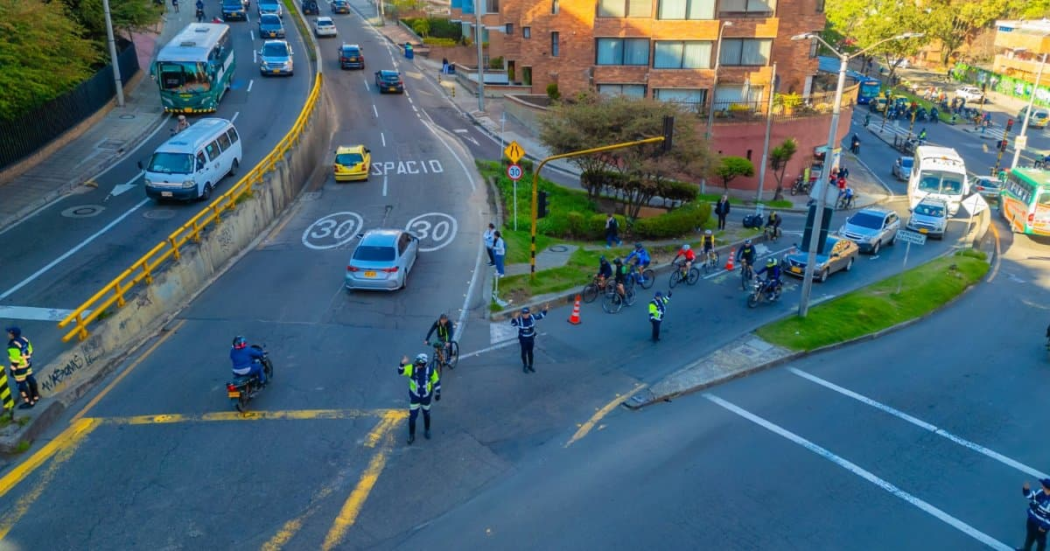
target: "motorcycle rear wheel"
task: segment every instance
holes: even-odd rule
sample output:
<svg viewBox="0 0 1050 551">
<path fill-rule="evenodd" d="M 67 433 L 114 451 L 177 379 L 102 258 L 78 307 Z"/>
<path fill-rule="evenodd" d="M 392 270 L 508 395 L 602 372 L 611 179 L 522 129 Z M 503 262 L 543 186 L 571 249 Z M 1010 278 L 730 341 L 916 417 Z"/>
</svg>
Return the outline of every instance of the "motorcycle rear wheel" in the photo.
<svg viewBox="0 0 1050 551">
<path fill-rule="evenodd" d="M 751 293 L 748 297 L 747 302 L 748 308 L 755 308 L 758 304 L 760 299 L 758 297 L 757 293 Z"/>
<path fill-rule="evenodd" d="M 247 411 L 248 401 L 249 399 L 247 395 L 248 388 L 242 390 L 240 397 L 235 399 L 231 399 L 236 410 L 241 413 L 245 413 Z"/>
</svg>

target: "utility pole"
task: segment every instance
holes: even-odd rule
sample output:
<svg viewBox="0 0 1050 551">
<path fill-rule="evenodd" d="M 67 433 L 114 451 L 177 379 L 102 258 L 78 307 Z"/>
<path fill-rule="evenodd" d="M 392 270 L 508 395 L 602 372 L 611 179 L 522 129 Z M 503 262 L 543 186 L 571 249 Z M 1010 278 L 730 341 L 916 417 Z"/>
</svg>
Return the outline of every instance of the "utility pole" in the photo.
<svg viewBox="0 0 1050 551">
<path fill-rule="evenodd" d="M 115 83 L 116 97 L 118 107 L 125 107 L 125 100 L 123 92 L 122 78 L 120 72 L 110 9 L 109 0 L 103 0 L 103 4 L 107 35 L 107 39 Z"/>
<path fill-rule="evenodd" d="M 1044 53 L 1038 70 L 1028 104 L 1025 117 L 1024 117 L 1017 142 L 1022 142 L 1021 137 L 1026 137 L 1026 133 L 1031 115 L 1034 105 L 1034 101 L 1035 97 L 1047 59 L 1047 54 Z M 1019 147 L 1020 143 L 1015 143 L 1015 149 L 1013 159 L 1011 165 L 1011 169 L 1016 168 L 1019 162 L 1021 152 L 1024 147 Z"/>
<path fill-rule="evenodd" d="M 762 200 L 764 182 L 768 160 L 769 147 L 771 135 L 771 129 L 773 117 L 772 109 L 773 109 L 775 91 L 774 87 L 776 78 L 776 64 L 774 61 L 772 68 L 769 91 L 769 97 L 767 107 L 767 117 L 761 162 L 759 178 L 759 185 L 757 197 L 758 202 Z"/>
<path fill-rule="evenodd" d="M 475 0 L 475 16 L 476 20 L 475 31 L 475 39 L 477 51 L 478 103 L 478 107 L 479 111 L 484 112 L 484 67 L 482 37 L 482 12 L 483 0 Z"/>
</svg>

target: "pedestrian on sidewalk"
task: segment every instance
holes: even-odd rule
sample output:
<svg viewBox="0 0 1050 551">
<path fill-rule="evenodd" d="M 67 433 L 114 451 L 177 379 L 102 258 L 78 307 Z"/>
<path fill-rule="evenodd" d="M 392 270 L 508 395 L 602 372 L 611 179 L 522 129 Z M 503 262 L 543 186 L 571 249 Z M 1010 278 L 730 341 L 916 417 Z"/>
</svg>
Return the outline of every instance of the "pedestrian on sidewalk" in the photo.
<svg viewBox="0 0 1050 551">
<path fill-rule="evenodd" d="M 496 232 L 494 224 L 490 223 L 489 222 L 487 230 L 483 233 L 483 238 L 487 254 L 489 258 L 488 266 L 495 266 L 494 250 L 495 238 L 495 234 Z"/>
<path fill-rule="evenodd" d="M 1018 551 L 1029 551 L 1034 542 L 1038 551 L 1045 551 L 1047 540 L 1047 532 L 1050 528 L 1050 478 L 1045 478 L 1040 481 L 1042 487 L 1040 491 L 1030 489 L 1029 483 L 1025 481 L 1022 488 L 1024 496 L 1029 500 L 1026 527 L 1026 538 L 1023 547 L 1017 548 Z"/>
<path fill-rule="evenodd" d="M 33 407 L 40 398 L 36 381 L 32 371 L 31 360 L 33 349 L 29 340 L 23 336 L 19 327 L 10 327 L 6 329 L 9 340 L 7 348 L 11 372 L 20 392 L 23 402 L 18 408 L 23 409 L 28 409 Z"/>
<path fill-rule="evenodd" d="M 607 243 L 607 248 L 611 248 L 612 244 L 616 243 L 618 247 L 622 245 L 622 241 L 618 234 L 618 223 L 615 217 L 612 213 L 608 213 L 605 225 L 605 232 Z"/>
<path fill-rule="evenodd" d="M 661 291 L 657 291 L 653 300 L 649 303 L 648 314 L 652 329 L 651 339 L 653 343 L 660 341 L 660 329 L 663 317 L 671 296 L 671 291 L 668 291 L 666 298 Z"/>
<path fill-rule="evenodd" d="M 545 304 L 540 313 L 533 315 L 528 307 L 524 307 L 520 312 L 516 312 L 512 315 L 511 324 L 518 329 L 518 337 L 521 350 L 521 357 L 523 364 L 523 373 L 535 372 L 534 366 L 534 349 L 536 333 L 535 328 L 535 322 L 544 318 L 549 310 L 549 306 Z"/>
<path fill-rule="evenodd" d="M 173 9 L 175 13 L 179 13 L 179 4 L 178 0 L 172 0 L 172 3 Z"/>
<path fill-rule="evenodd" d="M 726 220 L 730 210 L 730 205 L 728 200 L 728 196 L 724 194 L 717 203 L 715 207 L 715 213 L 718 218 L 718 230 L 724 230 L 726 226 Z"/>
<path fill-rule="evenodd" d="M 504 278 L 505 272 L 504 262 L 506 251 L 506 245 L 500 231 L 494 231 L 493 258 L 497 273 L 497 277 Z"/>
<path fill-rule="evenodd" d="M 449 74 L 449 62 L 447 58 L 443 58 L 442 61 L 442 66 L 441 73 L 445 75 Z"/>
<path fill-rule="evenodd" d="M 849 176 L 849 172 L 847 166 L 843 166 L 839 168 L 839 176 L 848 181 Z M 855 134 L 855 138 L 857 138 L 858 144 L 858 148 L 859 146 L 859 139 Z M 858 151 L 859 153 L 859 148 Z"/>
</svg>

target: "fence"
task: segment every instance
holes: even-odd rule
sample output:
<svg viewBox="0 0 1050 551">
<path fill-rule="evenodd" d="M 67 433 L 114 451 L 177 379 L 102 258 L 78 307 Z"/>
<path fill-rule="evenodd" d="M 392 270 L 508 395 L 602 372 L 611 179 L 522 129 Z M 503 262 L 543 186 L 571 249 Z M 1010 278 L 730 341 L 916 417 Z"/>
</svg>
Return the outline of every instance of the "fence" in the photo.
<svg viewBox="0 0 1050 551">
<path fill-rule="evenodd" d="M 13 120 L 3 122 L 4 132 L 0 134 L 0 170 L 12 165 L 33 153 L 95 113 L 109 102 L 117 94 L 111 64 L 97 71 L 93 76 L 72 90 Z M 133 42 L 122 41 L 118 55 L 118 65 L 123 81 L 127 82 L 140 70 Z"/>
<path fill-rule="evenodd" d="M 774 120 L 787 120 L 831 113 L 833 109 L 835 92 L 818 92 L 804 98 L 800 97 L 794 102 L 775 97 L 772 112 Z M 715 122 L 749 122 L 766 118 L 768 109 L 768 99 L 766 100 L 718 101 L 714 102 Z M 678 104 L 702 117 L 708 117 L 707 105 L 702 102 L 677 102 Z M 844 88 L 841 107 L 848 107 L 856 102 L 858 85 Z"/>
<path fill-rule="evenodd" d="M 157 245 L 80 306 L 57 325 L 62 329 L 73 323 L 73 328 L 61 338 L 65 343 L 77 335 L 81 341 L 86 339 L 89 333 L 87 327 L 115 303 L 119 308 L 126 304 L 126 295 L 141 283 L 152 284 L 154 274 L 158 273 L 168 261 L 176 262 L 180 260 L 180 249 L 191 242 L 199 243 L 202 232 L 221 223 L 223 213 L 235 209 L 242 199 L 252 195 L 254 185 L 261 183 L 265 174 L 271 171 L 300 140 L 305 127 L 317 105 L 322 85 L 322 75 L 318 73 L 313 87 L 301 112 L 292 127 L 271 152 L 227 191 Z"/>
</svg>

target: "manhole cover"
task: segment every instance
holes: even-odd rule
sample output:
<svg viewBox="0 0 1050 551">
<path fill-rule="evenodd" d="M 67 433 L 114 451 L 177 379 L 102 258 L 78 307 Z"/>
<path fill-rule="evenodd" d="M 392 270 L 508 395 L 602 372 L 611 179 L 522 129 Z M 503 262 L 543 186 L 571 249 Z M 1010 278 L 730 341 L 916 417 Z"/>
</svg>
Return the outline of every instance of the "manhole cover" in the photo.
<svg viewBox="0 0 1050 551">
<path fill-rule="evenodd" d="M 135 118 L 135 115 L 128 114 L 127 114 L 120 115 L 119 119 L 130 120 Z"/>
<path fill-rule="evenodd" d="M 560 245 L 555 245 L 548 248 L 549 252 L 562 253 L 566 252 L 570 249 L 566 246 Z"/>
<path fill-rule="evenodd" d="M 172 209 L 162 208 L 157 209 L 149 210 L 143 213 L 143 216 L 148 219 L 161 220 L 173 218 L 175 215 L 176 211 Z"/>
<path fill-rule="evenodd" d="M 84 218 L 93 217 L 99 214 L 105 209 L 103 206 L 95 205 L 82 205 L 80 206 L 71 207 L 62 211 L 62 216 L 73 218 Z"/>
<path fill-rule="evenodd" d="M 125 142 L 122 140 L 110 139 L 106 139 L 101 142 L 96 146 L 98 149 L 102 149 L 117 150 L 123 147 Z"/>
</svg>

